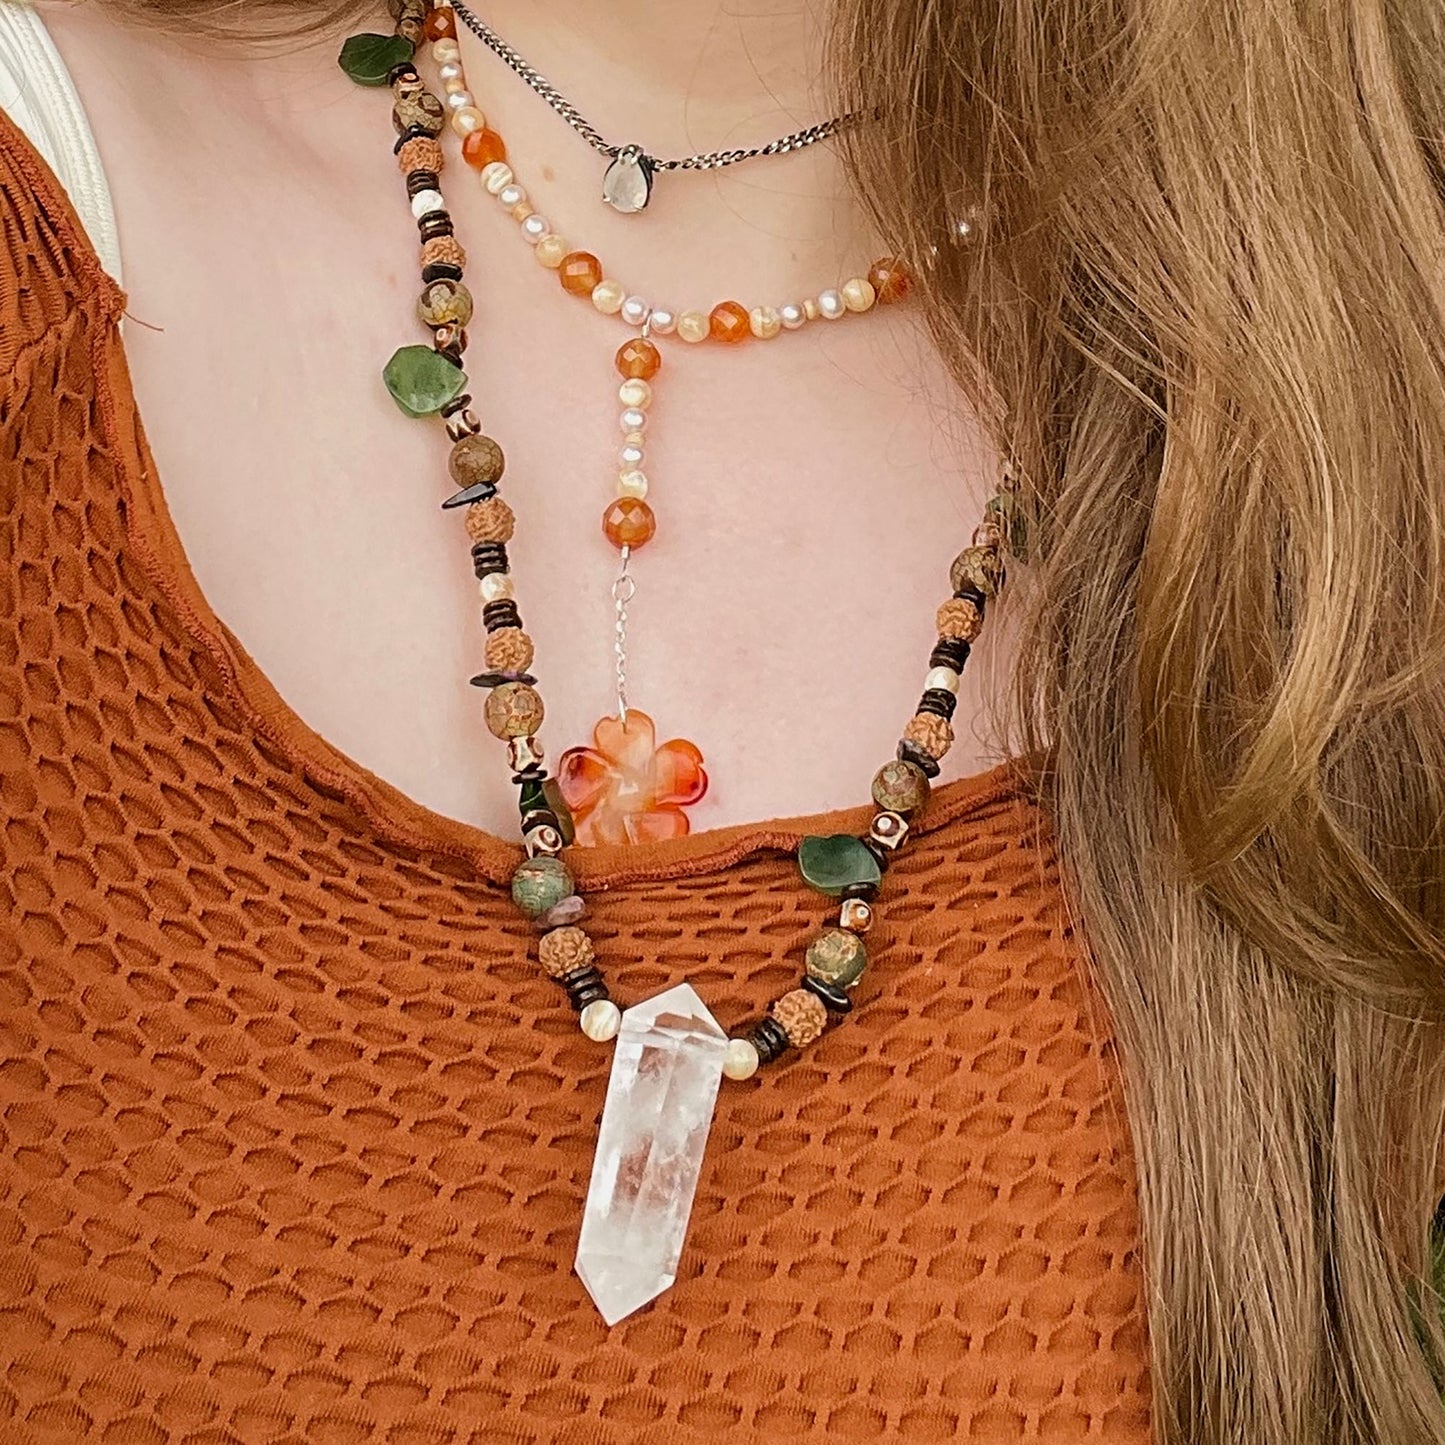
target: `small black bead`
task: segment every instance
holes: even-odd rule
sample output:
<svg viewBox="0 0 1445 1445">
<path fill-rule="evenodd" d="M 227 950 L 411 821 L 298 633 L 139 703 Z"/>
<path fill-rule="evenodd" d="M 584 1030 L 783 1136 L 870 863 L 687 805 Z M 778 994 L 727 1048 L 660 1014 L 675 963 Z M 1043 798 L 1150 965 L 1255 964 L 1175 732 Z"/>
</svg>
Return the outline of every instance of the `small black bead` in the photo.
<svg viewBox="0 0 1445 1445">
<path fill-rule="evenodd" d="M 542 826 L 550 826 L 561 833 L 561 821 L 554 812 L 548 809 L 533 809 L 522 815 L 522 828 L 524 833 L 530 832 L 535 828 Z"/>
<path fill-rule="evenodd" d="M 512 782 L 519 786 L 526 783 L 545 782 L 548 777 L 545 767 L 540 764 L 533 764 L 512 775 Z"/>
<path fill-rule="evenodd" d="M 773 1018 L 768 1016 L 757 1022 L 748 1032 L 745 1037 L 754 1045 L 758 1052 L 760 1063 L 769 1063 L 778 1057 L 790 1046 L 785 1029 Z"/>
<path fill-rule="evenodd" d="M 970 654 L 970 645 L 966 640 L 940 638 L 929 657 L 929 667 L 947 667 L 956 672 L 961 672 Z"/>
<path fill-rule="evenodd" d="M 387 74 L 387 86 L 394 86 L 403 80 L 416 81 L 420 79 L 414 64 L 410 60 L 394 66 Z"/>
<path fill-rule="evenodd" d="M 419 237 L 423 243 L 436 239 L 453 236 L 454 232 L 453 224 L 449 214 L 445 210 L 429 212 L 418 220 Z"/>
<path fill-rule="evenodd" d="M 860 899 L 866 901 L 872 901 L 878 894 L 878 884 L 869 882 L 851 884 L 845 887 L 841 895 L 841 899 Z"/>
<path fill-rule="evenodd" d="M 418 169 L 408 173 L 406 177 L 406 185 L 409 198 L 413 198 L 418 194 L 424 191 L 437 189 L 439 185 L 439 177 L 435 171 L 424 169 Z"/>
<path fill-rule="evenodd" d="M 457 281 L 463 280 L 463 273 L 462 268 L 451 263 L 435 262 L 424 267 L 421 274 L 424 283 L 429 284 L 437 280 L 446 279 Z"/>
<path fill-rule="evenodd" d="M 871 837 L 867 836 L 860 839 L 863 845 L 874 857 L 877 861 L 881 870 L 886 872 L 893 858 L 892 850 L 880 844 Z"/>
<path fill-rule="evenodd" d="M 939 763 L 921 748 L 910 740 L 904 739 L 899 742 L 896 755 L 899 760 L 910 762 L 917 766 L 931 779 L 936 778 L 941 771 Z"/>
<path fill-rule="evenodd" d="M 486 632 L 491 632 L 510 627 L 521 627 L 520 614 L 514 601 L 508 599 L 486 603 L 483 609 L 483 622 Z"/>
<path fill-rule="evenodd" d="M 451 509 L 490 499 L 498 493 L 495 484 L 483 482 L 475 484 L 456 493 L 442 504 L 443 509 Z"/>
<path fill-rule="evenodd" d="M 537 678 L 527 672 L 488 672 L 473 676 L 470 680 L 470 685 L 488 690 L 511 683 L 520 683 L 528 685 L 535 685 Z"/>
<path fill-rule="evenodd" d="M 931 713 L 947 720 L 952 720 L 958 700 L 956 695 L 946 689 L 934 688 L 925 690 L 920 700 L 917 711 Z"/>
<path fill-rule="evenodd" d="M 985 614 L 986 600 L 985 595 L 975 588 L 967 586 L 956 591 L 953 596 L 960 600 L 972 602 L 977 609 L 981 617 Z"/>
<path fill-rule="evenodd" d="M 440 408 L 440 414 L 445 420 L 465 410 L 471 406 L 473 398 L 469 393 L 463 393 L 448 402 Z"/>
<path fill-rule="evenodd" d="M 398 154 L 403 146 L 410 140 L 422 138 L 433 138 L 428 130 L 422 126 L 414 125 L 406 128 L 398 137 L 394 145 L 394 154 Z"/>
<path fill-rule="evenodd" d="M 843 989 L 809 976 L 802 978 L 802 987 L 812 993 L 822 1001 L 829 1012 L 841 1015 L 851 1012 L 853 1005 L 852 1000 Z"/>
</svg>

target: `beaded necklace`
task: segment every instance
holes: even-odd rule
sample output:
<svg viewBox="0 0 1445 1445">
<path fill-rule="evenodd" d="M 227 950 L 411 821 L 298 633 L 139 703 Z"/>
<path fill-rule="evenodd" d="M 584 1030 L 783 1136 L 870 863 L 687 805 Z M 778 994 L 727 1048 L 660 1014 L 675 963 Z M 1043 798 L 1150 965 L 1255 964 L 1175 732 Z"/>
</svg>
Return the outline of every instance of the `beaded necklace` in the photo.
<svg viewBox="0 0 1445 1445">
<path fill-rule="evenodd" d="M 983 521 L 951 567 L 952 596 L 937 609 L 937 632 L 920 703 L 905 727 L 895 755 L 876 772 L 870 789 L 876 810 L 866 834 L 803 838 L 796 853 L 803 881 L 838 904 L 837 917 L 807 944 L 799 985 L 772 1002 L 763 1016 L 729 1037 L 687 982 L 623 1011 L 612 1001 L 590 937 L 581 925 L 586 909 L 564 856 L 571 834 L 562 788 L 546 769 L 539 734 L 545 711 L 531 668 L 535 646 L 521 624 L 506 550 L 516 519 L 498 489 L 506 466 L 500 444 L 484 434 L 472 408 L 462 364 L 473 303 L 463 283 L 464 256 L 438 186 L 445 159 L 438 139 L 448 122 L 466 142 L 486 129 L 465 86 L 441 99 L 422 83 L 414 63 L 415 48 L 428 38 L 443 65 L 454 48 L 455 25 L 446 0 L 391 0 L 396 33 L 352 36 L 341 49 L 340 66 L 356 83 L 392 89 L 396 155 L 421 235 L 419 316 L 432 332 L 431 343 L 401 346 L 382 371 L 396 405 L 411 417 L 440 416 L 452 444 L 448 467 L 458 490 L 442 506 L 463 508 L 481 595 L 487 671 L 472 680 L 487 691 L 485 718 L 489 731 L 504 743 L 519 802 L 525 856 L 512 875 L 511 896 L 539 933 L 538 962 L 565 993 L 587 1038 L 616 1043 L 575 1267 L 609 1325 L 654 1299 L 674 1282 L 721 1078 L 743 1081 L 791 1051 L 806 1049 L 854 1007 L 851 996 L 869 962 L 864 937 L 874 921 L 874 901 L 890 860 L 908 838 L 910 817 L 923 807 L 950 745 L 960 674 L 983 623 L 987 603 L 1003 586 L 1005 537 L 1015 514 L 1007 490 L 989 501 Z M 639 337 L 618 353 L 652 362 Z M 487 189 L 513 184 L 494 171 Z"/>
</svg>

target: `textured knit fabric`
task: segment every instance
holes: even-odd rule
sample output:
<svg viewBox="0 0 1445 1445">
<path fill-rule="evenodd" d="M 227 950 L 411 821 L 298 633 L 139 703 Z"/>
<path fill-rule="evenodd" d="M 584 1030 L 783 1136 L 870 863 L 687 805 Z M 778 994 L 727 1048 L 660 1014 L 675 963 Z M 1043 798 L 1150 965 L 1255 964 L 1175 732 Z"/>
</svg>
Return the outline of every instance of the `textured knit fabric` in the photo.
<svg viewBox="0 0 1445 1445">
<path fill-rule="evenodd" d="M 608 1331 L 571 1270 L 610 1051 L 588 1041 L 531 957 L 533 936 L 507 896 L 516 846 L 424 811 L 335 752 L 297 720 L 209 610 L 184 564 L 139 427 L 116 326 L 124 298 L 102 272 L 59 188 L 16 130 L 0 117 L 0 1058 L 0 1437 L 9 1445 L 96 1440 L 109 1445 L 406 1445 L 754 1441 L 1054 1441 L 1144 1445 L 1150 1434 L 1135 1182 L 1108 1024 L 1064 919 L 1054 845 L 1015 766 L 942 786 L 889 880 L 857 1011 L 803 1055 L 723 1091 L 678 1283 L 654 1304 Z M 602 962 L 624 1003 L 688 977 L 726 1025 L 744 1021 L 795 979 L 801 948 L 826 914 L 787 853 L 802 831 L 858 828 L 864 809 L 578 857 Z"/>
</svg>

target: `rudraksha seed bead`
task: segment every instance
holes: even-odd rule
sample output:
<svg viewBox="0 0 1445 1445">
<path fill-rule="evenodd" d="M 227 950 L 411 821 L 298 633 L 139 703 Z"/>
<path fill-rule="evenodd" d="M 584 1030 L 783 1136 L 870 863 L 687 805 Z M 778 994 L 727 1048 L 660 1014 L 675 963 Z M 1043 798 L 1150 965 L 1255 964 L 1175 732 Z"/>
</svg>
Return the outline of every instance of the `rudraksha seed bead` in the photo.
<svg viewBox="0 0 1445 1445">
<path fill-rule="evenodd" d="M 962 638 L 950 638 L 940 637 L 929 657 L 929 668 L 946 667 L 957 673 L 961 673 L 971 653 L 970 643 Z"/>
<path fill-rule="evenodd" d="M 588 935 L 579 927 L 563 925 L 542 936 L 538 948 L 539 961 L 549 977 L 556 979 L 592 965 L 595 957 L 594 945 Z"/>
<path fill-rule="evenodd" d="M 896 758 L 884 764 L 875 775 L 872 785 L 872 797 L 878 807 L 905 814 L 918 810 L 927 802 L 930 792 L 929 780 L 924 770 L 914 763 Z"/>
<path fill-rule="evenodd" d="M 427 241 L 422 245 L 420 261 L 425 277 L 427 268 L 436 263 L 447 263 L 458 268 L 458 275 L 466 263 L 466 252 L 454 236 L 446 236 Z"/>
<path fill-rule="evenodd" d="M 464 487 L 486 482 L 496 484 L 505 473 L 505 457 L 501 447 L 495 440 L 484 435 L 475 435 L 464 438 L 453 445 L 448 461 L 449 473 L 457 485 Z"/>
<path fill-rule="evenodd" d="M 475 575 L 479 578 L 509 571 L 509 562 L 505 545 L 497 542 L 482 542 L 474 545 L 471 550 L 471 557 Z"/>
<path fill-rule="evenodd" d="M 900 760 L 911 762 L 920 768 L 929 779 L 937 778 L 941 770 L 938 761 L 906 736 L 898 743 L 897 756 Z"/>
<path fill-rule="evenodd" d="M 919 713 L 932 713 L 947 721 L 951 721 L 958 702 L 957 695 L 943 688 L 931 688 L 924 691 L 921 697 L 918 709 Z"/>
<path fill-rule="evenodd" d="M 827 1023 L 827 1010 L 821 999 L 806 989 L 798 988 L 774 1001 L 770 1008 L 770 1016 L 783 1028 L 792 1047 L 802 1049 L 816 1041 L 822 1035 Z"/>
<path fill-rule="evenodd" d="M 507 598 L 485 604 L 482 613 L 483 625 L 488 633 L 502 629 L 521 626 L 521 617 L 515 602 Z"/>
<path fill-rule="evenodd" d="M 485 642 L 484 660 L 489 669 L 506 672 L 522 672 L 532 665 L 534 657 L 534 644 L 528 633 L 518 627 L 499 630 L 488 635 Z"/>
<path fill-rule="evenodd" d="M 398 140 L 395 152 L 400 170 L 407 175 L 419 170 L 427 170 L 438 177 L 444 168 L 444 154 L 440 142 L 430 136 Z"/>
<path fill-rule="evenodd" d="M 566 990 L 572 1007 L 579 1013 L 591 1003 L 609 999 L 609 991 L 600 971 L 592 965 L 564 975 L 558 980 Z"/>
<path fill-rule="evenodd" d="M 465 519 L 468 536 L 474 544 L 492 543 L 505 544 L 512 539 L 515 528 L 515 516 L 507 501 L 495 496 L 469 507 Z"/>
<path fill-rule="evenodd" d="M 853 1001 L 843 989 L 811 976 L 805 976 L 802 981 L 802 987 L 815 995 L 829 1012 L 841 1016 L 851 1012 L 853 1008 Z"/>
<path fill-rule="evenodd" d="M 941 760 L 952 746 L 953 732 L 948 720 L 928 712 L 920 712 L 915 714 L 906 727 L 904 733 L 905 740 L 912 742 L 936 760 Z"/>
<path fill-rule="evenodd" d="M 527 859 L 518 865 L 512 876 L 511 889 L 514 901 L 521 911 L 530 918 L 540 918 L 575 893 L 575 882 L 568 867 L 559 858 L 541 856 Z"/>
<path fill-rule="evenodd" d="M 805 952 L 805 965 L 807 975 L 840 988 L 847 988 L 855 984 L 865 971 L 868 961 L 864 941 L 854 932 L 840 928 L 829 928 L 812 940 Z"/>
<path fill-rule="evenodd" d="M 545 710 L 540 694 L 528 684 L 513 681 L 494 688 L 488 695 L 485 706 L 485 717 L 488 728 L 494 736 L 502 740 L 536 734 L 544 720 Z"/>
<path fill-rule="evenodd" d="M 771 1062 L 785 1052 L 790 1045 L 786 1029 L 773 1017 L 765 1017 L 752 1026 L 745 1036 L 758 1052 L 760 1062 L 764 1064 Z"/>
</svg>

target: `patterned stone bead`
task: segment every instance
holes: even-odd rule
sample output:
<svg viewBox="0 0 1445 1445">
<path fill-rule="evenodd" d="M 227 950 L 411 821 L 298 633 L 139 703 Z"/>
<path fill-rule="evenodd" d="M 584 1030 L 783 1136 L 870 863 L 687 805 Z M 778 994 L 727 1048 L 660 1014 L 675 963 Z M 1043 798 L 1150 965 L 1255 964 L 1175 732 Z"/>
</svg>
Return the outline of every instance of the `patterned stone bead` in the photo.
<svg viewBox="0 0 1445 1445">
<path fill-rule="evenodd" d="M 797 989 L 776 1000 L 769 1010 L 772 1017 L 786 1032 L 789 1043 L 795 1048 L 804 1048 L 821 1036 L 827 1024 L 827 1011 L 821 1000 L 807 990 Z"/>
<path fill-rule="evenodd" d="M 881 809 L 906 814 L 921 808 L 928 798 L 930 791 L 929 780 L 920 768 L 910 762 L 895 759 L 884 764 L 875 775 L 872 786 L 872 797 Z"/>
<path fill-rule="evenodd" d="M 904 731 L 904 739 L 914 744 L 930 757 L 941 761 L 953 744 L 953 731 L 951 725 L 946 719 L 931 713 L 918 713 L 909 721 Z"/>
<path fill-rule="evenodd" d="M 486 723 L 490 732 L 501 740 L 534 735 L 539 729 L 544 718 L 544 707 L 540 694 L 527 683 L 506 683 L 490 690 L 485 709 Z"/>
<path fill-rule="evenodd" d="M 512 877 L 511 889 L 514 902 L 527 917 L 538 918 L 547 913 L 575 893 L 575 882 L 567 866 L 557 857 L 539 856 L 525 860 L 519 864 Z"/>
<path fill-rule="evenodd" d="M 524 672 L 531 664 L 534 657 L 534 644 L 528 633 L 518 628 L 503 628 L 487 635 L 485 646 L 485 664 L 490 671 L 515 673 Z"/>
<path fill-rule="evenodd" d="M 457 280 L 440 279 L 426 284 L 418 300 L 418 314 L 424 324 L 434 328 L 446 325 L 465 327 L 471 320 L 474 313 L 473 297 L 467 287 Z"/>
<path fill-rule="evenodd" d="M 865 945 L 857 933 L 837 927 L 825 931 L 811 941 L 805 955 L 805 967 L 808 974 L 819 981 L 844 988 L 851 987 L 862 975 L 868 963 Z"/>
<path fill-rule="evenodd" d="M 981 634 L 983 618 L 976 604 L 970 599 L 951 598 L 939 607 L 936 620 L 938 635 L 944 638 L 973 642 Z"/>
<path fill-rule="evenodd" d="M 439 140 L 426 137 L 415 137 L 403 143 L 397 154 L 398 166 L 404 175 L 417 171 L 429 171 L 440 176 L 444 167 L 445 155 Z"/>
<path fill-rule="evenodd" d="M 996 595 L 1004 580 L 1004 568 L 1002 558 L 996 549 L 980 546 L 971 546 L 962 551 L 952 564 L 950 575 L 952 585 L 955 592 L 972 587 L 988 598 Z"/>
<path fill-rule="evenodd" d="M 489 543 L 506 544 L 514 535 L 515 517 L 509 505 L 501 497 L 493 497 L 467 507 L 466 526 L 469 537 L 474 544 Z"/>
<path fill-rule="evenodd" d="M 439 135 L 445 124 L 445 106 L 437 96 L 423 88 L 413 93 L 410 87 L 399 87 L 393 109 L 393 123 L 398 135 L 414 128 L 431 137 Z"/>
<path fill-rule="evenodd" d="M 496 441 L 483 435 L 471 435 L 463 438 L 453 446 L 448 462 L 449 472 L 454 482 L 462 488 L 484 483 L 495 483 L 503 476 L 505 468 L 505 459 L 502 449 Z"/>
<path fill-rule="evenodd" d="M 559 978 L 573 970 L 590 966 L 596 957 L 593 943 L 583 930 L 573 925 L 553 929 L 542 937 L 539 944 L 539 961 L 550 978 Z"/>
</svg>

